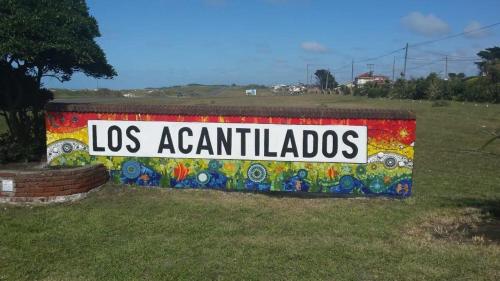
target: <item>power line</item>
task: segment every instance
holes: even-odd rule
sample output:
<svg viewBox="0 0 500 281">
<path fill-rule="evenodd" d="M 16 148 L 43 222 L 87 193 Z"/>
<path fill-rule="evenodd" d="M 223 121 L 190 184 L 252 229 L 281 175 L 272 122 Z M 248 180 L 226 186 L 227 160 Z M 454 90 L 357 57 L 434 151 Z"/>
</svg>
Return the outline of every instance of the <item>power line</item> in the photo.
<svg viewBox="0 0 500 281">
<path fill-rule="evenodd" d="M 468 34 L 487 29 L 491 28 L 495 26 L 500 25 L 500 22 L 497 22 L 483 27 L 455 34 L 432 40 L 425 41 L 409 45 L 411 46 L 409 47 L 415 47 L 430 44 L 441 41 L 446 40 Z"/>
<path fill-rule="evenodd" d="M 467 59 L 467 58 L 471 59 L 476 58 L 478 57 L 470 56 L 464 56 L 452 55 L 438 52 L 424 51 L 424 52 L 439 56 L 443 56 L 444 57 L 446 56 L 454 58 L 462 58 Z M 420 50 L 416 49 L 419 51 L 422 51 Z"/>
<path fill-rule="evenodd" d="M 428 53 L 434 55 L 445 57 L 448 56 L 449 58 L 466 59 L 478 59 L 477 56 L 465 56 L 446 54 L 441 52 L 430 50 L 425 50 L 417 48 L 415 48 L 417 52 Z"/>
<path fill-rule="evenodd" d="M 348 67 L 351 66 L 351 63 L 347 64 L 346 64 L 340 67 L 333 69 L 331 70 L 334 71 L 335 71 L 343 69 Z"/>
<path fill-rule="evenodd" d="M 394 50 L 385 54 L 380 55 L 375 57 L 365 59 L 357 61 L 355 61 L 355 63 L 359 63 L 371 61 L 380 59 L 381 58 L 394 54 L 403 50 L 405 50 L 405 48 L 399 48 L 401 49 Z"/>
<path fill-rule="evenodd" d="M 406 69 L 408 70 L 412 70 L 427 66 L 433 65 L 437 63 L 443 61 L 441 60 L 437 60 L 432 62 L 424 64 L 423 64 L 413 67 Z"/>
<path fill-rule="evenodd" d="M 492 24 L 488 25 L 475 29 L 451 35 L 436 39 L 419 42 L 412 44 L 407 43 L 405 47 L 394 50 L 374 57 L 358 60 L 352 60 L 350 64 L 344 65 L 338 68 L 332 69 L 332 71 L 336 72 L 339 70 L 346 68 L 350 66 L 351 68 L 351 76 L 355 75 L 354 74 L 354 63 L 360 63 L 372 61 L 380 59 L 400 52 L 404 50 L 405 51 L 403 73 L 403 77 L 405 77 L 407 70 L 410 70 L 437 63 L 437 62 L 446 60 L 447 62 L 456 61 L 468 61 L 472 62 L 481 60 L 473 57 L 457 56 L 450 55 L 432 51 L 423 51 L 436 54 L 443 56 L 445 58 L 431 62 L 431 63 L 407 69 L 406 68 L 407 60 L 424 60 L 426 59 L 414 58 L 408 58 L 408 48 L 411 47 L 413 48 L 438 42 L 454 38 L 484 30 L 492 28 L 496 26 L 500 25 L 500 21 Z"/>
<path fill-rule="evenodd" d="M 437 42 L 450 39 L 461 36 L 479 31 L 484 30 L 500 25 L 500 21 L 492 24 L 475 29 L 455 34 L 440 38 L 432 40 L 425 41 L 412 44 L 408 44 L 408 46 L 394 50 L 384 54 L 374 57 L 360 60 L 354 62 L 358 63 L 376 60 L 399 52 L 404 50 L 406 51 L 408 47 L 412 47 L 412 48 Z M 446 54 L 440 54 L 440 55 L 444 56 L 455 57 Z"/>
<path fill-rule="evenodd" d="M 442 58 L 437 60 L 445 61 L 447 57 L 449 62 L 450 61 L 459 61 L 468 62 L 481 61 L 481 59 L 477 58 L 462 58 L 464 59 L 458 58 L 451 58 L 447 56 L 445 56 Z M 425 58 L 410 58 L 409 56 L 408 60 L 419 61 L 434 61 L 433 59 Z"/>
</svg>

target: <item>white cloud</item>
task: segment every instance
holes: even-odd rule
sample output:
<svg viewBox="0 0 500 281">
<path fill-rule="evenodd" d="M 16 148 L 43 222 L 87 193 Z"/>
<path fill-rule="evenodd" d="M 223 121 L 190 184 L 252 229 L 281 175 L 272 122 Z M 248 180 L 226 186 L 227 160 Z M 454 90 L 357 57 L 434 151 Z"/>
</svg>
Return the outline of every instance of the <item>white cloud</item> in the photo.
<svg viewBox="0 0 500 281">
<path fill-rule="evenodd" d="M 425 15 L 419 12 L 413 12 L 402 18 L 401 23 L 412 32 L 425 36 L 431 37 L 432 36 L 437 36 L 447 34 L 450 30 L 449 26 L 446 22 L 432 14 Z"/>
<path fill-rule="evenodd" d="M 479 29 L 483 26 L 478 22 L 476 21 L 472 21 L 464 28 L 464 32 L 466 32 L 467 33 L 463 36 L 470 38 L 481 38 L 489 36 L 491 33 L 487 30 L 476 30 Z"/>
<path fill-rule="evenodd" d="M 313 41 L 308 41 L 310 42 L 305 42 L 301 43 L 301 48 L 306 51 L 310 52 L 319 53 L 324 53 L 328 51 L 328 48 L 325 46 L 317 42 Z"/>
</svg>

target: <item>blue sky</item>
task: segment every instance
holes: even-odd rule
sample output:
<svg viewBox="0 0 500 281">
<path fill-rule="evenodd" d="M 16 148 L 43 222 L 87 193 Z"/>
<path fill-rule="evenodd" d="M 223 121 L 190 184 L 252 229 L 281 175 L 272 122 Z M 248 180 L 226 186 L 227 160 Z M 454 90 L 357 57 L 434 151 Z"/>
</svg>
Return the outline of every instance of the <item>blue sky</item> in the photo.
<svg viewBox="0 0 500 281">
<path fill-rule="evenodd" d="M 373 1 L 251 0 L 117 1 L 87 0 L 90 12 L 98 21 L 102 36 L 96 39 L 107 55 L 108 60 L 118 72 L 118 76 L 111 80 L 97 80 L 76 74 L 71 81 L 62 84 L 48 77 L 45 81 L 47 87 L 88 88 L 102 87 L 121 89 L 170 86 L 191 83 L 214 84 L 266 84 L 306 82 L 306 67 L 309 63 L 310 73 L 319 68 L 329 68 L 340 82 L 351 80 L 351 61 L 355 60 L 355 75 L 368 71 L 368 63 L 374 64 L 374 72 L 392 76 L 392 61 L 396 56 L 396 74 L 402 70 L 404 51 L 372 61 L 362 61 L 404 47 L 407 41 L 411 44 L 440 38 L 500 22 L 500 0 L 481 0 L 471 1 L 455 0 L 437 1 L 415 0 Z M 472 75 L 477 71 L 472 61 L 467 61 L 480 50 L 500 44 L 500 24 L 493 28 L 471 33 L 455 38 L 421 46 L 409 48 L 408 76 L 418 76 L 433 71 L 444 74 L 444 55 L 450 55 L 448 67 L 449 72 L 465 72 Z"/>
</svg>

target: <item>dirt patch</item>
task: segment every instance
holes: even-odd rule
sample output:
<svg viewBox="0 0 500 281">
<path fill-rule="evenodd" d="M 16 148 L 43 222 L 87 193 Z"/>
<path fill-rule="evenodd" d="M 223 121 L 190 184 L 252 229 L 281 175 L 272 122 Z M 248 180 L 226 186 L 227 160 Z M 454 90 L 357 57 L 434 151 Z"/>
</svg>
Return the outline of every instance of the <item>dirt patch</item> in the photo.
<svg viewBox="0 0 500 281">
<path fill-rule="evenodd" d="M 412 236 L 429 241 L 444 241 L 457 243 L 488 244 L 493 244 L 500 245 L 500 220 L 490 214 L 482 212 L 480 208 L 465 208 L 457 212 L 456 209 L 453 213 L 445 212 L 433 213 L 423 218 L 421 223 L 416 226 L 411 227 L 408 232 Z"/>
</svg>

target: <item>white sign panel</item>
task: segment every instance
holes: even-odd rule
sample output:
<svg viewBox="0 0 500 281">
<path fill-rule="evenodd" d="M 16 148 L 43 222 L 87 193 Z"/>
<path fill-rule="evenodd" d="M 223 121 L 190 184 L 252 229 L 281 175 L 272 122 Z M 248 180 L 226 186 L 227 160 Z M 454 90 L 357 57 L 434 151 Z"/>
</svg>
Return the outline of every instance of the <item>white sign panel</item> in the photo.
<svg viewBox="0 0 500 281">
<path fill-rule="evenodd" d="M 14 181 L 12 180 L 1 180 L 2 188 L 1 190 L 5 192 L 13 192 L 14 190 Z"/>
<path fill-rule="evenodd" d="M 125 121 L 103 120 L 88 120 L 89 150 L 90 155 L 181 158 L 193 158 L 290 161 L 360 163 L 367 163 L 367 126 L 327 125 L 292 125 L 270 124 L 226 123 L 170 122 L 162 121 Z"/>
</svg>

